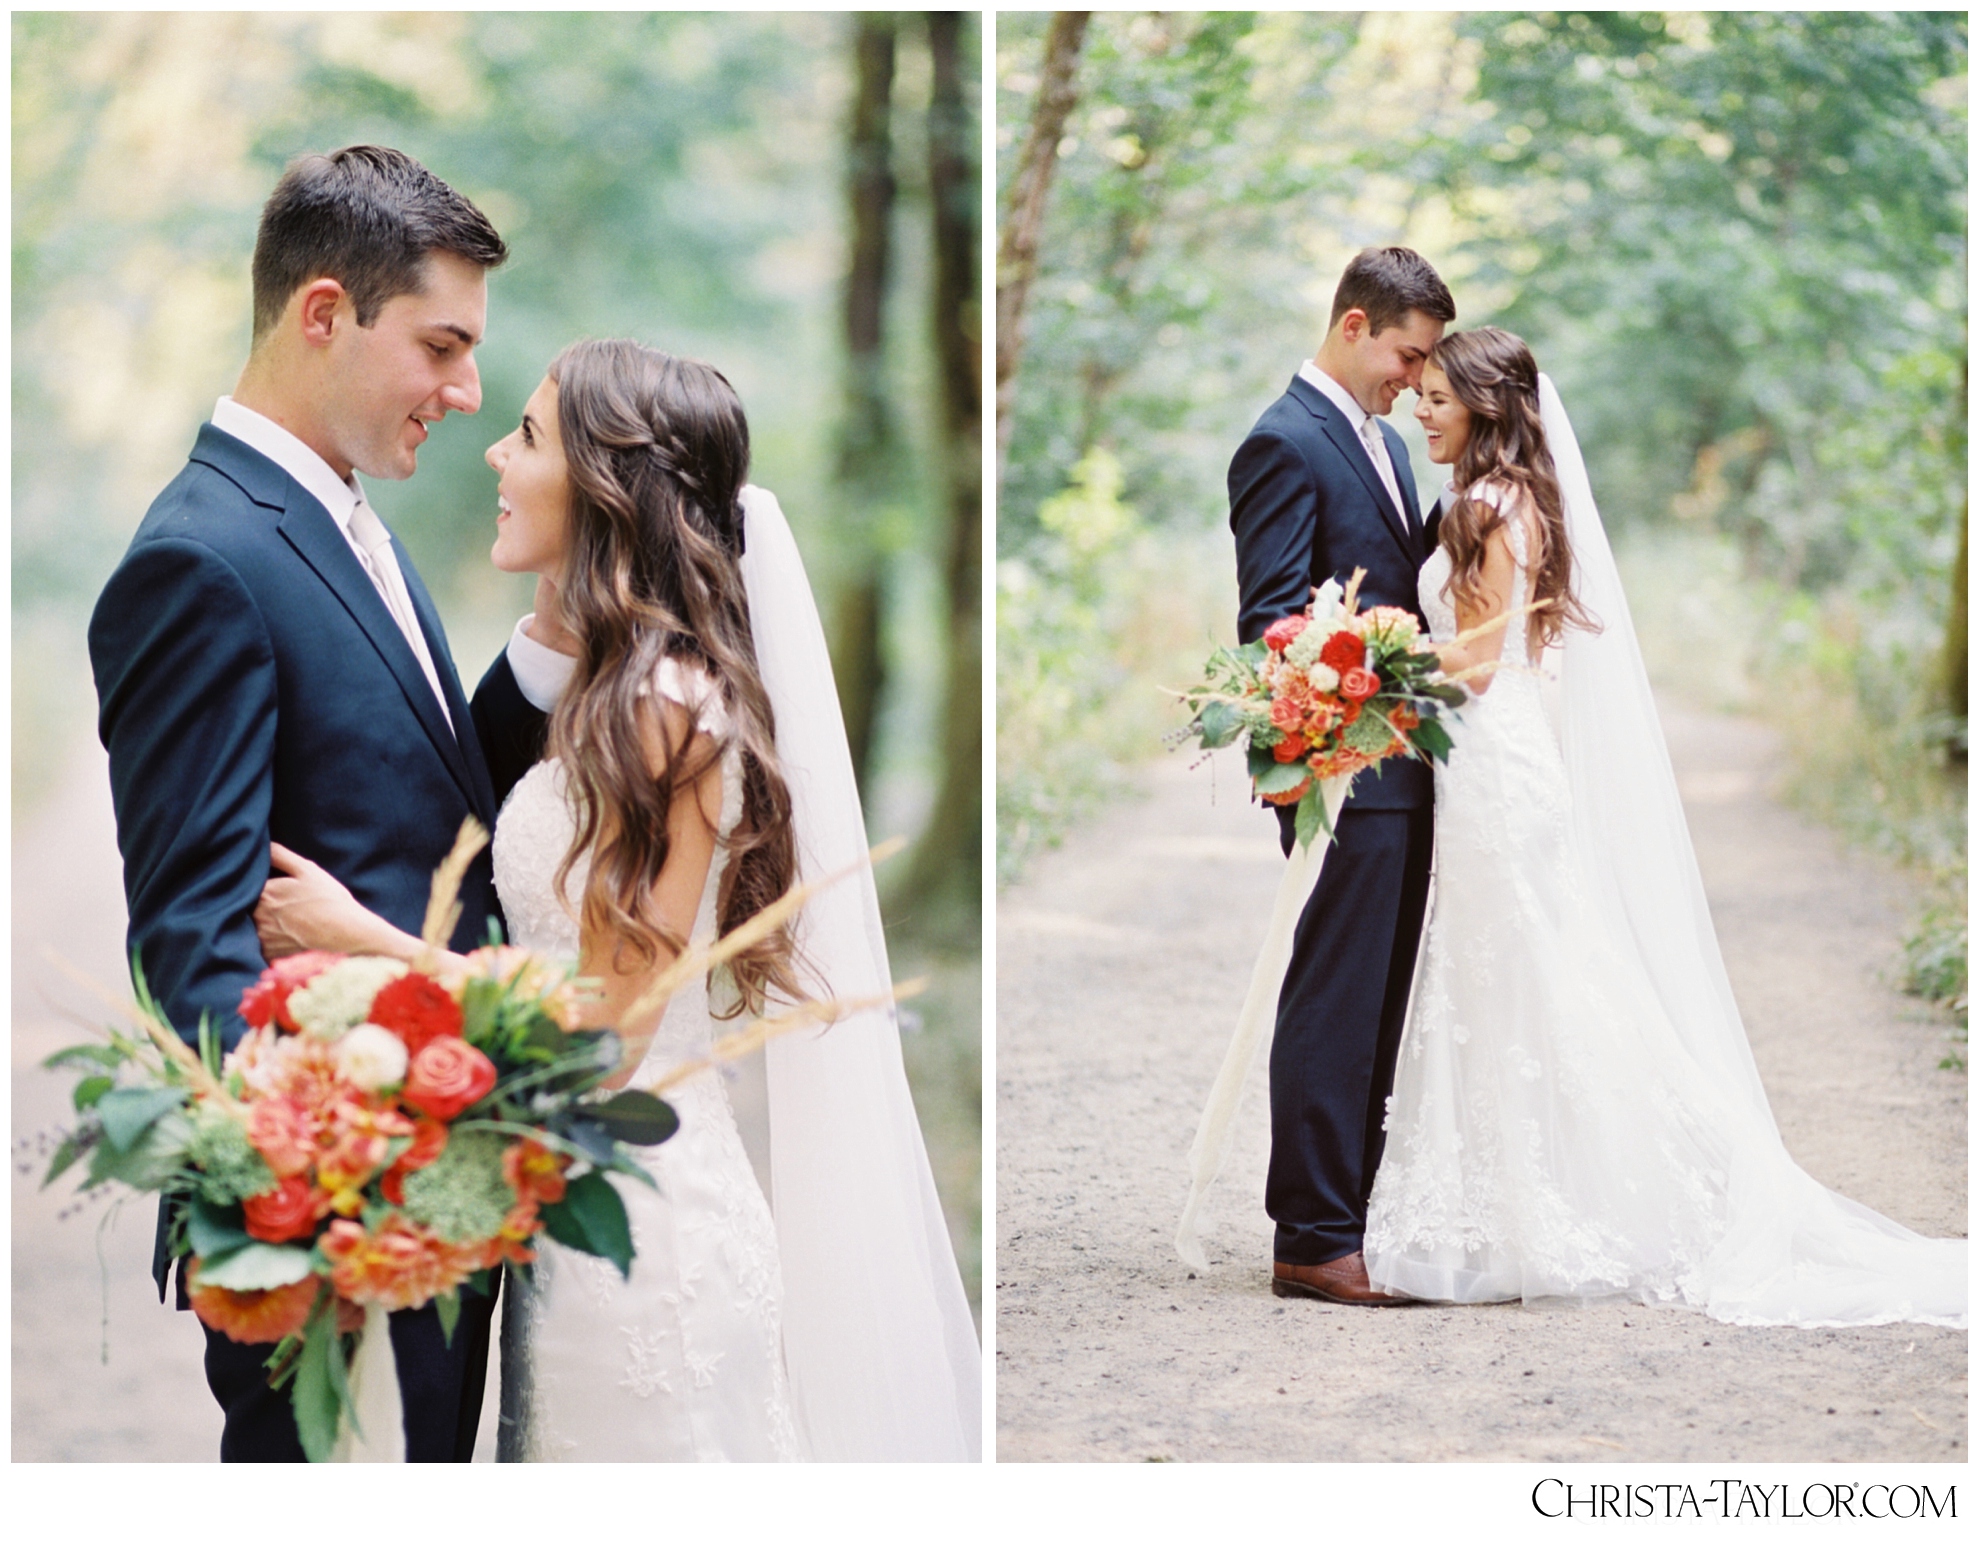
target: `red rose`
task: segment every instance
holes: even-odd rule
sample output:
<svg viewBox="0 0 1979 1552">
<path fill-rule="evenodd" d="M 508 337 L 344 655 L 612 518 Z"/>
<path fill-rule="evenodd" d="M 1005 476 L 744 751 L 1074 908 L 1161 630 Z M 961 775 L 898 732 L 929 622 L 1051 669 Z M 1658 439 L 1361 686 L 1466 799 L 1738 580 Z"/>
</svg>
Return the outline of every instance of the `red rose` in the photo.
<svg viewBox="0 0 1979 1552">
<path fill-rule="evenodd" d="M 429 1042 L 412 1058 L 401 1099 L 435 1120 L 448 1121 L 489 1092 L 498 1080 L 495 1066 L 485 1055 L 457 1037 L 440 1037 Z"/>
<path fill-rule="evenodd" d="M 273 1243 L 280 1243 L 311 1235 L 317 1219 L 316 1193 L 304 1178 L 292 1176 L 281 1180 L 273 1189 L 242 1200 L 247 1231 L 252 1237 Z"/>
<path fill-rule="evenodd" d="M 434 1038 L 460 1036 L 463 1026 L 461 1008 L 437 982 L 417 972 L 410 972 L 380 989 L 371 1007 L 369 1021 L 395 1033 L 404 1041 L 408 1054 L 414 1056 Z"/>
<path fill-rule="evenodd" d="M 1321 650 L 1320 661 L 1344 676 L 1349 669 L 1363 667 L 1365 659 L 1365 645 L 1360 637 L 1349 631 L 1338 631 L 1331 636 Z"/>
<path fill-rule="evenodd" d="M 1269 714 L 1273 725 L 1285 732 L 1295 731 L 1303 722 L 1303 715 L 1297 701 L 1290 696 L 1279 696 L 1271 702 Z"/>
<path fill-rule="evenodd" d="M 299 1027 L 288 1015 L 287 1006 L 288 997 L 325 969 L 339 962 L 343 955 L 313 951 L 284 957 L 272 962 L 257 981 L 243 993 L 239 1010 L 250 1027 L 258 1028 L 273 1023 L 293 1033 Z"/>
<path fill-rule="evenodd" d="M 1263 639 L 1268 648 L 1281 653 L 1302 633 L 1310 621 L 1306 615 L 1292 615 L 1279 620 L 1266 629 Z"/>
<path fill-rule="evenodd" d="M 1305 739 L 1296 733 L 1290 733 L 1274 747 L 1273 756 L 1278 763 L 1290 763 L 1298 759 L 1306 752 L 1307 746 Z"/>
<path fill-rule="evenodd" d="M 1362 667 L 1351 667 L 1341 671 L 1340 682 L 1340 693 L 1349 700 L 1358 703 L 1364 701 L 1377 692 L 1380 686 L 1378 677 L 1373 672 Z"/>
</svg>

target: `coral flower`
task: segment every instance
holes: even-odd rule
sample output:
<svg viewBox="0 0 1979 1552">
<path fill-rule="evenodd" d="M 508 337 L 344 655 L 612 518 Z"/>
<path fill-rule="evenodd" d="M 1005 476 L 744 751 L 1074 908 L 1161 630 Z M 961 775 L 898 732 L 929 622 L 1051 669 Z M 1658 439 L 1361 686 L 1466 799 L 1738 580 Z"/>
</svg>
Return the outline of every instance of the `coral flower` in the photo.
<svg viewBox="0 0 1979 1552">
<path fill-rule="evenodd" d="M 1284 732 L 1296 731 L 1304 719 L 1298 702 L 1290 696 L 1280 696 L 1272 701 L 1269 714 L 1272 724 Z"/>
<path fill-rule="evenodd" d="M 1413 706 L 1405 703 L 1395 707 L 1390 714 L 1390 722 L 1400 731 L 1405 732 L 1416 728 L 1420 722 L 1420 716 Z"/>
<path fill-rule="evenodd" d="M 1364 701 L 1377 692 L 1380 687 L 1380 681 L 1374 673 L 1364 668 L 1356 666 L 1341 671 L 1340 682 L 1340 693 L 1345 697 L 1356 702 Z"/>
<path fill-rule="evenodd" d="M 1301 634 L 1310 623 L 1309 617 L 1301 614 L 1296 614 L 1279 620 L 1265 630 L 1263 639 L 1268 648 L 1281 653 Z"/>
<path fill-rule="evenodd" d="M 1268 794 L 1261 794 L 1264 802 L 1276 806 L 1289 806 L 1296 805 L 1311 787 L 1311 779 L 1301 782 L 1297 787 L 1285 792 Z"/>
<path fill-rule="evenodd" d="M 296 1283 L 265 1290 L 235 1290 L 199 1285 L 197 1279 L 200 1262 L 195 1256 L 190 1263 L 190 1303 L 204 1324 L 246 1345 L 273 1343 L 302 1329 L 315 1302 L 321 1278 L 312 1273 Z"/>
<path fill-rule="evenodd" d="M 492 1090 L 499 1074 L 486 1055 L 460 1039 L 444 1037 L 430 1041 L 412 1060 L 402 1094 L 404 1101 L 434 1119 L 448 1122 Z"/>
<path fill-rule="evenodd" d="M 568 1157 L 542 1145 L 532 1138 L 526 1138 L 504 1150 L 502 1163 L 504 1179 L 522 1202 L 558 1203 L 564 1199 L 566 1184 L 563 1171 L 569 1161 Z"/>
<path fill-rule="evenodd" d="M 242 1203 L 247 1231 L 254 1238 L 273 1243 L 282 1243 L 312 1234 L 318 1216 L 329 1206 L 327 1196 L 317 1191 L 301 1176 L 292 1175 L 280 1179 L 273 1189 L 244 1199 Z"/>
<path fill-rule="evenodd" d="M 288 1012 L 288 997 L 320 972 L 340 962 L 344 955 L 312 951 L 284 957 L 271 963 L 257 981 L 243 995 L 239 1010 L 249 1026 L 257 1028 L 273 1024 L 291 1032 L 299 1028 Z"/>
<path fill-rule="evenodd" d="M 1279 763 L 1290 763 L 1300 758 L 1307 748 L 1306 740 L 1297 733 L 1288 733 L 1273 749 L 1274 759 Z"/>
<path fill-rule="evenodd" d="M 452 1289 L 484 1264 L 483 1247 L 450 1245 L 435 1233 L 392 1213 L 373 1232 L 351 1219 L 338 1219 L 317 1243 L 331 1263 L 331 1280 L 339 1295 L 359 1303 L 379 1305 L 388 1310 L 415 1308 Z"/>
<path fill-rule="evenodd" d="M 255 1101 L 249 1108 L 246 1130 L 249 1140 L 278 1176 L 300 1175 L 309 1169 L 314 1154 L 314 1126 L 300 1108 L 286 1098 L 271 1097 Z"/>
</svg>

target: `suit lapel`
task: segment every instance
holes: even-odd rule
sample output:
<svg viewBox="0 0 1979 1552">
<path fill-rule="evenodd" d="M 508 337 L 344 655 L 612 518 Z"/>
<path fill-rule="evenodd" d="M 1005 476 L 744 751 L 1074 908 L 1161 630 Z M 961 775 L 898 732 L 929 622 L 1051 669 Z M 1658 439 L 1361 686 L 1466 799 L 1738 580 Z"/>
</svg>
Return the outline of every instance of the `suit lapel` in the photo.
<svg viewBox="0 0 1979 1552">
<path fill-rule="evenodd" d="M 290 478 L 284 514 L 278 526 L 284 538 L 335 595 L 391 670 L 419 723 L 470 801 L 480 807 L 488 796 L 485 788 L 477 791 L 459 741 L 447 725 L 424 672 L 371 579 L 322 504 Z M 438 628 L 429 599 L 423 612 L 415 605 L 431 649 Z M 444 685 L 450 682 L 452 668 L 443 649 L 433 652 Z M 401 568 L 411 594 L 416 585 L 414 572 L 400 550 Z M 458 728 L 463 712 L 450 706 Z M 457 683 L 449 700 L 458 699 Z"/>
<path fill-rule="evenodd" d="M 1293 381 L 1301 399 L 1349 465 L 1354 469 L 1374 500 L 1377 510 L 1407 556 L 1415 557 L 1416 547 L 1403 516 L 1394 506 L 1365 445 L 1340 409 L 1325 395 L 1300 378 Z"/>
<path fill-rule="evenodd" d="M 396 537 L 393 542 L 407 590 L 447 697 L 447 707 L 454 730 L 472 729 L 472 713 L 464 695 L 436 607 Z M 477 739 L 470 736 L 450 740 L 462 754 L 470 783 L 469 792 L 478 814 L 492 826 L 496 811 L 492 782 Z"/>
</svg>

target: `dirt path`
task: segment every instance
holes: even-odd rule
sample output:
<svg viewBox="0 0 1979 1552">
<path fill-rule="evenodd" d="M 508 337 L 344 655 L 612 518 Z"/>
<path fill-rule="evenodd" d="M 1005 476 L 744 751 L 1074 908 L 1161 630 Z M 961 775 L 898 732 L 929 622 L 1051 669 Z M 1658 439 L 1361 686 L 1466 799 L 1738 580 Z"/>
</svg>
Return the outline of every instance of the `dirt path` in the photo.
<svg viewBox="0 0 1979 1552">
<path fill-rule="evenodd" d="M 1262 1062 L 1247 1094 L 1233 1158 L 1209 1203 L 1208 1274 L 1190 1273 L 1170 1245 L 1185 1188 L 1184 1155 L 1242 995 L 1282 865 L 1269 821 L 1247 806 L 1238 761 L 1195 771 L 1179 755 L 1155 769 L 1146 801 L 1122 803 L 1004 895 L 998 912 L 997 1289 L 998 1458 L 1008 1460 L 1962 1461 L 1967 1457 L 1966 1333 L 1908 1325 L 1839 1332 L 1727 1327 L 1692 1314 L 1635 1308 L 1355 1310 L 1271 1296 L 1262 1185 L 1268 1142 Z M 1902 924 L 1902 881 L 1764 796 L 1775 747 L 1762 726 L 1665 705 L 1664 716 L 1722 945 L 1782 1131 L 1795 1156 L 1821 1181 L 1930 1235 L 1966 1233 L 1966 1076 L 1936 1066 L 1948 1047 L 1945 1026 L 1887 983 Z"/>
</svg>

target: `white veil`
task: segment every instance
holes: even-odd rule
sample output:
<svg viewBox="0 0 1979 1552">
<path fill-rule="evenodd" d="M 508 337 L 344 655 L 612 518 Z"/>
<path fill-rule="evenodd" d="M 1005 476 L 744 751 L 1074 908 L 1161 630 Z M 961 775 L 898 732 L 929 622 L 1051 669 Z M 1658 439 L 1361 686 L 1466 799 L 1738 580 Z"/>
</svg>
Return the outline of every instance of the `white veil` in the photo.
<svg viewBox="0 0 1979 1552">
<path fill-rule="evenodd" d="M 847 1017 L 820 1034 L 794 1034 L 772 1042 L 766 1051 L 771 1196 L 782 1266 L 784 1352 L 800 1424 L 814 1460 L 979 1460 L 981 1456 L 980 1350 L 904 1072 L 896 1010 L 889 1004 Z M 825 639 L 800 554 L 774 495 L 752 485 L 743 490 L 745 548 L 741 563 L 759 668 L 774 712 L 777 753 L 792 795 L 801 878 L 813 879 L 855 861 L 869 848 Z M 853 997 L 883 991 L 892 984 L 873 874 L 869 867 L 807 903 L 798 925 L 802 948 L 834 995 Z"/>
<path fill-rule="evenodd" d="M 1720 1320 L 1822 1326 L 1909 1319 L 1956 1326 L 1966 1324 L 1966 1241 L 1928 1239 L 1821 1186 L 1792 1162 L 1772 1117 L 1721 955 L 1656 707 L 1621 584 L 1574 432 L 1553 382 L 1540 375 L 1541 415 L 1563 498 L 1577 597 L 1602 628 L 1566 631 L 1560 654 L 1560 730 L 1579 860 L 1610 941 L 1632 947 L 1654 1006 L 1639 1010 L 1670 1042 L 1696 1114 L 1708 1115 L 1724 1170 L 1725 1234 L 1699 1276 L 1692 1296 Z"/>
</svg>

